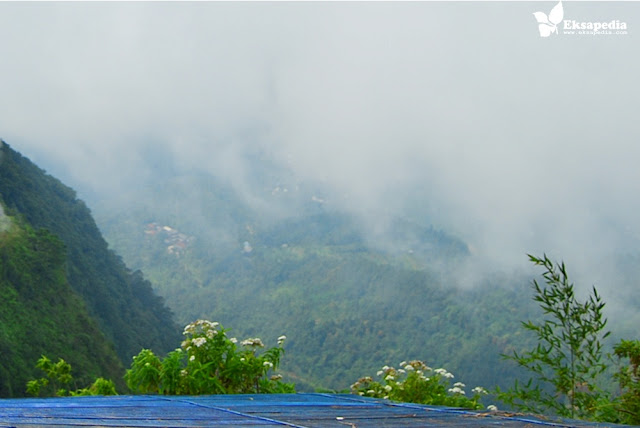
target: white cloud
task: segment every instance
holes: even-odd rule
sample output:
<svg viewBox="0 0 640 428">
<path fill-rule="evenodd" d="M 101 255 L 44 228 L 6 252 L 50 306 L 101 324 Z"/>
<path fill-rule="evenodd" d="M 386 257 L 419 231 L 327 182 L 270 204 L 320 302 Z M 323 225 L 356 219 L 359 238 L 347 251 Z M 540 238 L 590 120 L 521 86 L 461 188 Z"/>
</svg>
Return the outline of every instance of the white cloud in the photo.
<svg viewBox="0 0 640 428">
<path fill-rule="evenodd" d="M 350 196 L 349 207 L 374 216 L 390 211 L 425 217 L 467 239 L 477 250 L 510 262 L 525 262 L 523 252 L 553 250 L 567 259 L 586 257 L 584 264 L 603 251 L 613 251 L 622 238 L 638 239 L 640 232 L 637 216 L 640 174 L 634 160 L 639 159 L 637 113 L 639 63 L 635 36 L 540 38 L 531 5 L 526 3 L 124 3 L 89 3 L 0 3 L 0 39 L 12 42 L 0 44 L 0 128 L 3 138 L 43 166 L 65 164 L 67 179 L 100 190 L 121 186 L 145 172 L 144 151 L 150 147 L 170 153 L 182 165 L 228 175 L 242 188 L 246 171 L 242 156 L 260 147 L 283 158 L 290 154 L 296 172 L 303 177 L 324 180 L 337 194 Z M 565 4 L 565 17 L 579 16 L 640 22 L 637 4 L 605 5 Z"/>
</svg>

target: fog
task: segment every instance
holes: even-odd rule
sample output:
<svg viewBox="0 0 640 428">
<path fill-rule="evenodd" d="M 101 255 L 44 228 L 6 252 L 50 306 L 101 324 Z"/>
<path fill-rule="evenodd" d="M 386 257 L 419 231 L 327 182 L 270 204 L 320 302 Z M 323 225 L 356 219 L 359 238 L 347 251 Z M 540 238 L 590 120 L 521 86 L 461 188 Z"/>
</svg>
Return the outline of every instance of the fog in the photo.
<svg viewBox="0 0 640 428">
<path fill-rule="evenodd" d="M 252 170 L 246 158 L 260 151 L 302 181 L 319 183 L 334 207 L 356 213 L 371 229 L 382 228 L 391 216 L 401 216 L 440 228 L 464 239 L 483 265 L 502 270 L 526 267 L 526 252 L 563 258 L 580 279 L 608 288 L 616 269 L 609 258 L 622 253 L 638 253 L 640 192 L 638 101 L 640 3 L 564 3 L 565 18 L 580 21 L 626 21 L 629 34 L 593 35 L 554 34 L 540 38 L 533 12 L 549 12 L 556 2 L 455 2 L 146 3 L 0 3 L 0 8 L 0 138 L 78 191 L 81 198 L 123 203 L 131 200 L 117 197 L 160 172 L 199 171 L 226 178 L 246 200 L 269 205 L 251 188 Z"/>
</svg>

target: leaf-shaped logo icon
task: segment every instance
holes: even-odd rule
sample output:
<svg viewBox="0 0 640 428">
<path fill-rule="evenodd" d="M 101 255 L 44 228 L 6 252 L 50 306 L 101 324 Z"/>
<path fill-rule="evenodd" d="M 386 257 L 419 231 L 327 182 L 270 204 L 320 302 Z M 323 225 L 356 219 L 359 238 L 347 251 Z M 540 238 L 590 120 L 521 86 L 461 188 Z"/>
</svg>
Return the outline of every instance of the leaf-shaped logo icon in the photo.
<svg viewBox="0 0 640 428">
<path fill-rule="evenodd" d="M 563 19 L 563 7 L 561 1 L 560 1 L 550 12 L 548 17 L 549 21 L 555 25 L 559 24 Z"/>
<path fill-rule="evenodd" d="M 538 23 L 542 24 L 546 24 L 551 25 L 546 14 L 542 12 L 535 12 L 534 15 Z"/>
<path fill-rule="evenodd" d="M 564 15 L 563 7 L 561 0 L 557 5 L 553 7 L 548 16 L 543 12 L 534 12 L 533 14 L 535 18 L 539 25 L 539 32 L 541 37 L 549 37 L 553 33 L 558 33 L 557 25 L 563 21 Z"/>
</svg>

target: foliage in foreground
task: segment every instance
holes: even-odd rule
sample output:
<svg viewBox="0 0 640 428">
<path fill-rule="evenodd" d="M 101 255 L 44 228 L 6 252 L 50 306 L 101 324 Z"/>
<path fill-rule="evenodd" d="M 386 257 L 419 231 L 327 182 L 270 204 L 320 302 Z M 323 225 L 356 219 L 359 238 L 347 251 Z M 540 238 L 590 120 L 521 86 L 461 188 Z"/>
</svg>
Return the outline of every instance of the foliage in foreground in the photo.
<svg viewBox="0 0 640 428">
<path fill-rule="evenodd" d="M 603 420 L 611 417 L 604 414 L 610 402 L 608 395 L 598 387 L 597 378 L 609 367 L 603 360 L 602 341 L 610 332 L 603 332 L 607 322 L 602 312 L 605 305 L 594 286 L 593 293 L 582 303 L 575 295 L 574 286 L 569 280 L 564 263 L 554 264 L 546 255 L 541 258 L 529 255 L 530 261 L 545 269 L 543 276 L 547 286 L 541 286 L 537 281 L 533 281 L 534 299 L 540 306 L 547 317 L 538 324 L 531 321 L 521 323 L 523 327 L 536 335 L 538 342 L 536 348 L 521 354 L 515 352 L 504 357 L 525 368 L 533 375 L 525 385 L 516 382 L 513 387 L 498 394 L 500 399 L 521 410 L 538 413 L 552 413 L 564 417 Z"/>
<path fill-rule="evenodd" d="M 549 259 L 530 256 L 531 261 L 545 268 L 546 288 L 533 280 L 534 300 L 539 303 L 547 317 L 541 323 L 523 322 L 523 327 L 537 334 L 538 346 L 531 351 L 505 356 L 532 372 L 532 378 L 524 385 L 517 384 L 507 391 L 496 390 L 499 399 L 511 406 L 523 411 L 602 421 L 630 424 L 640 424 L 640 341 L 623 340 L 614 347 L 614 355 L 623 363 L 614 377 L 620 384 L 620 395 L 616 397 L 600 389 L 597 377 L 611 367 L 603 357 L 601 341 L 610 333 L 602 333 L 607 321 L 603 318 L 602 311 L 605 305 L 595 289 L 585 302 L 577 301 L 564 264 L 554 265 Z M 237 339 L 227 337 L 226 330 L 216 322 L 198 320 L 186 326 L 183 333 L 186 337 L 181 346 L 161 360 L 151 350 L 143 349 L 135 358 L 124 378 L 133 393 L 155 393 L 177 395 L 253 393 L 294 393 L 294 385 L 281 382 L 281 375 L 271 374 L 279 367 L 285 336 L 278 337 L 278 346 L 259 352 L 265 346 L 259 338 L 250 338 L 238 343 Z M 442 368 L 433 370 L 420 360 L 399 363 L 401 368 L 385 366 L 377 373 L 378 381 L 369 376 L 361 378 L 351 386 L 352 393 L 364 396 L 430 405 L 438 405 L 479 410 L 483 408 L 480 400 L 487 392 L 483 387 L 474 387 L 472 396 L 467 396 L 464 382 L 451 383 L 454 375 Z M 114 383 L 99 377 L 91 387 L 71 391 L 70 385 L 74 384 L 70 365 L 61 358 L 56 364 L 43 355 L 36 365 L 46 376 L 27 383 L 28 392 L 33 395 L 108 395 L 116 393 Z M 490 405 L 486 409 L 497 410 L 496 406 Z"/>
<path fill-rule="evenodd" d="M 602 341 L 610 334 L 604 331 L 607 321 L 603 316 L 604 304 L 595 287 L 583 303 L 576 298 L 573 284 L 569 282 L 568 275 L 564 263 L 554 263 L 545 255 L 541 258 L 529 255 L 530 261 L 546 270 L 543 275 L 547 286 L 540 286 L 537 281 L 533 281 L 534 301 L 538 302 L 546 317 L 541 323 L 534 323 L 530 321 L 521 323 L 524 328 L 535 333 L 538 343 L 534 349 L 520 354 L 516 352 L 504 356 L 526 369 L 533 375 L 524 386 L 516 381 L 514 386 L 506 391 L 496 390 L 499 399 L 518 410 L 573 418 L 629 424 L 640 424 L 640 341 L 621 340 L 613 349 L 619 361 L 629 359 L 629 366 L 621 365 L 614 377 L 620 385 L 620 396 L 614 396 L 611 392 L 601 389 L 600 376 L 611 367 L 610 355 L 604 357 Z"/>
<path fill-rule="evenodd" d="M 603 352 L 603 341 L 610 333 L 604 331 L 607 321 L 603 315 L 604 304 L 595 287 L 585 301 L 578 301 L 573 286 L 569 281 L 564 263 L 554 264 L 546 255 L 540 258 L 529 255 L 530 261 L 546 270 L 543 274 L 546 287 L 533 280 L 534 299 L 543 310 L 545 316 L 540 323 L 522 322 L 524 328 L 534 333 L 537 339 L 537 346 L 529 351 L 503 356 L 529 371 L 532 376 L 524 385 L 516 381 L 513 387 L 505 391 L 496 388 L 497 397 L 509 406 L 522 411 L 573 418 L 629 424 L 640 424 L 640 341 L 621 340 L 613 349 L 620 362 L 628 358 L 628 365 L 622 364 L 614 377 L 620 385 L 620 396 L 601 389 L 600 376 L 609 369 L 611 360 Z M 472 397 L 466 397 L 463 383 L 457 382 L 450 387 L 449 382 L 454 376 L 444 369 L 432 370 L 419 360 L 400 363 L 401 369 L 385 366 L 377 373 L 378 381 L 369 376 L 361 378 L 351 386 L 352 393 L 364 396 L 425 404 L 481 409 L 480 397 L 487 392 L 481 387 L 474 388 Z M 488 409 L 497 410 L 492 404 Z"/>
<path fill-rule="evenodd" d="M 488 392 L 483 387 L 474 387 L 472 397 L 466 397 L 465 384 L 461 382 L 455 382 L 451 387 L 450 382 L 455 376 L 443 368 L 433 369 L 427 366 L 423 361 L 415 360 L 408 362 L 404 361 L 400 363 L 400 368 L 385 366 L 376 374 L 382 380 L 378 381 L 369 376 L 361 378 L 351 386 L 351 391 L 355 394 L 368 397 L 388 399 L 397 401 L 431 405 L 437 405 L 473 409 L 483 409 L 479 399 Z"/>
<path fill-rule="evenodd" d="M 282 375 L 272 374 L 278 367 L 284 350 L 282 346 L 286 337 L 281 335 L 278 339 L 278 346 L 259 353 L 265 346 L 259 338 L 251 338 L 241 341 L 238 348 L 236 338 L 227 338 L 226 330 L 218 323 L 205 320 L 198 320 L 186 326 L 183 333 L 186 337 L 179 348 L 171 352 L 161 361 L 151 350 L 145 349 L 133 358 L 132 367 L 126 372 L 125 379 L 130 389 L 137 393 L 156 393 L 172 395 L 226 394 L 249 393 L 284 393 L 295 392 L 293 385 L 281 382 Z"/>
<path fill-rule="evenodd" d="M 620 417 L 619 422 L 627 424 L 640 425 L 640 340 L 621 340 L 621 342 L 614 347 L 614 353 L 620 359 L 629 358 L 629 366 L 621 366 L 618 372 L 615 376 L 619 383 L 622 393 L 616 403 L 616 409 Z"/>
<path fill-rule="evenodd" d="M 84 388 L 73 390 L 69 389 L 75 382 L 71 373 L 72 369 L 70 364 L 60 357 L 57 363 L 53 363 L 49 358 L 43 355 L 37 362 L 36 367 L 42 370 L 46 375 L 38 379 L 31 380 L 27 382 L 27 393 L 34 396 L 73 396 L 96 395 L 117 395 L 114 383 L 110 380 L 105 379 L 101 377 L 97 378 L 91 386 Z"/>
</svg>

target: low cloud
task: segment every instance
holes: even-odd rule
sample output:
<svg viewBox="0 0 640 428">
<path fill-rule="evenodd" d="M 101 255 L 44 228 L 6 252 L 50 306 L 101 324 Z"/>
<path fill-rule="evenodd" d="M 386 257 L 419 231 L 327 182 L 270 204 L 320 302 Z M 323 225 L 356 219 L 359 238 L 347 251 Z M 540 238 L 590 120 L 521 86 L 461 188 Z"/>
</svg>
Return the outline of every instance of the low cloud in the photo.
<svg viewBox="0 0 640 428">
<path fill-rule="evenodd" d="M 262 203 L 251 182 L 252 171 L 247 159 L 258 152 L 287 168 L 301 181 L 320 183 L 334 205 L 356 213 L 375 228 L 392 216 L 402 216 L 452 232 L 468 242 L 474 253 L 504 267 L 527 265 L 525 253 L 549 252 L 600 281 L 602 271 L 595 262 L 638 247 L 640 178 L 637 114 L 639 64 L 635 36 L 539 37 L 533 14 L 537 9 L 526 3 L 195 3 L 0 3 L 0 38 L 14 42 L 2 44 L 0 131 L 7 142 L 73 187 L 106 199 L 157 174 L 158 168 L 207 172 L 226 179 L 257 206 Z M 565 6 L 565 15 L 640 22 L 638 5 L 597 5 L 572 3 Z"/>
</svg>

